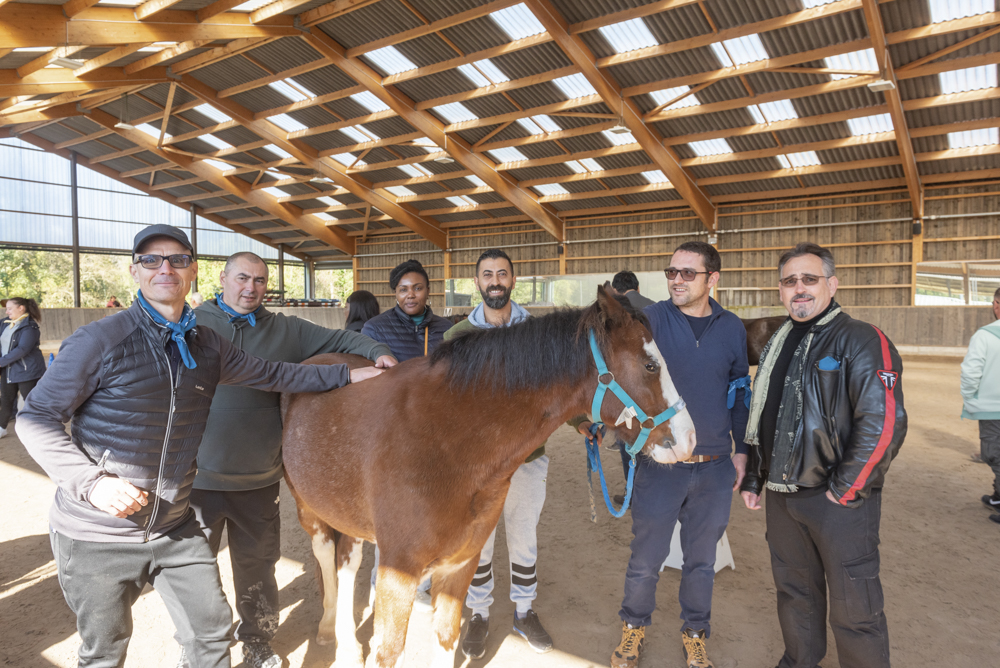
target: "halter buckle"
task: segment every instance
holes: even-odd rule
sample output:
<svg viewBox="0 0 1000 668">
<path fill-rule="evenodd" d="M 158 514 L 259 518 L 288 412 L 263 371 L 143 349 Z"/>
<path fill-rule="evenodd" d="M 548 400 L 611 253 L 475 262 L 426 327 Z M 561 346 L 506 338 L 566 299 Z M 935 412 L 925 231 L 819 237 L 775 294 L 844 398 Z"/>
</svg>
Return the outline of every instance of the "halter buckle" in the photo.
<svg viewBox="0 0 1000 668">
<path fill-rule="evenodd" d="M 606 385 L 609 385 L 616 380 L 613 372 L 608 371 L 604 373 L 599 373 L 598 378 L 599 383 Z M 610 380 L 606 381 L 602 380 L 606 376 L 610 376 Z"/>
</svg>

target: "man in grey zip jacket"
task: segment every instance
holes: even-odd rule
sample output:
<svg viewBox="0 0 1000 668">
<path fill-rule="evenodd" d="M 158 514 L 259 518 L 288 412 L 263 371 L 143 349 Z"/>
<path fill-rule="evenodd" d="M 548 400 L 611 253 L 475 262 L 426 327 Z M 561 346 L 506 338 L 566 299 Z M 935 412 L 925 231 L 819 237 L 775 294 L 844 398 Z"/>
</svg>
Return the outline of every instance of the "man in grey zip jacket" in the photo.
<svg viewBox="0 0 1000 668">
<path fill-rule="evenodd" d="M 282 662 L 269 645 L 278 626 L 279 603 L 275 567 L 280 555 L 280 532 L 279 491 L 283 470 L 281 459 L 282 426 L 278 394 L 245 387 L 220 387 L 214 397 L 199 452 L 191 504 L 214 553 L 218 552 L 223 531 L 227 532 L 233 570 L 236 608 L 241 620 L 236 630 L 236 639 L 243 642 L 244 662 L 253 668 L 278 668 Z M 321 353 L 349 353 L 364 356 L 383 368 L 397 363 L 387 346 L 359 333 L 324 328 L 302 319 L 269 312 L 262 304 L 267 289 L 268 267 L 255 253 L 241 252 L 229 257 L 220 278 L 223 293 L 194 310 L 200 326 L 213 329 L 239 349 L 263 359 L 297 363 Z"/>
<path fill-rule="evenodd" d="M 147 583 L 155 587 L 166 604 L 192 666 L 196 668 L 230 667 L 229 649 L 232 615 L 224 596 L 215 558 L 187 503 L 195 473 L 195 458 L 217 384 L 241 384 L 268 391 L 321 392 L 382 373 L 380 369 L 347 370 L 346 365 L 308 366 L 269 362 L 245 354 L 207 327 L 197 327 L 193 313 L 184 301 L 198 268 L 185 232 L 167 225 L 153 225 L 136 234 L 130 271 L 140 289 L 131 308 L 78 329 L 63 343 L 58 358 L 29 396 L 15 426 L 23 445 L 58 486 L 50 516 L 52 547 L 65 600 L 76 615 L 80 635 L 79 664 L 80 668 L 115 668 L 123 666 L 132 628 L 131 608 Z M 72 436 L 63 426 L 72 420 Z"/>
</svg>

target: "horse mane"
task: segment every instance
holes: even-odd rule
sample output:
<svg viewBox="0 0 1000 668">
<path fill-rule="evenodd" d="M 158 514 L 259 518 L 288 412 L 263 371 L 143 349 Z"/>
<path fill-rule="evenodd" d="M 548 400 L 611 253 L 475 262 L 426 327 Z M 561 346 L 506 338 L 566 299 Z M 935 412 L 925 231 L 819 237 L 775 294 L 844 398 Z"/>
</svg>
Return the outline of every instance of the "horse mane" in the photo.
<svg viewBox="0 0 1000 668">
<path fill-rule="evenodd" d="M 463 391 L 479 385 L 488 386 L 493 393 L 512 394 L 519 391 L 538 389 L 559 381 L 573 381 L 584 377 L 594 366 L 587 339 L 589 330 L 594 330 L 598 346 L 606 357 L 609 331 L 613 324 L 596 303 L 582 309 L 563 309 L 507 327 L 473 329 L 439 345 L 430 356 L 431 366 L 447 362 L 447 379 L 453 391 Z M 630 319 L 634 319 L 649 327 L 648 319 L 624 298 L 615 297 Z"/>
</svg>

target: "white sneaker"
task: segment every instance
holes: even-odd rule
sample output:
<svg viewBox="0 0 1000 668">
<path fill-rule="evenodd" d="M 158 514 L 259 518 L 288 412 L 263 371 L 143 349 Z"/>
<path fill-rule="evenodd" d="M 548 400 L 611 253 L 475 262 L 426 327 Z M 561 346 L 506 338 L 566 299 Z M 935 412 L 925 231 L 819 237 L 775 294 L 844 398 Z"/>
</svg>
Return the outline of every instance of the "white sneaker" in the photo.
<svg viewBox="0 0 1000 668">
<path fill-rule="evenodd" d="M 6 428 L 0 428 L 0 438 L 5 438 L 8 434 L 8 432 Z"/>
</svg>

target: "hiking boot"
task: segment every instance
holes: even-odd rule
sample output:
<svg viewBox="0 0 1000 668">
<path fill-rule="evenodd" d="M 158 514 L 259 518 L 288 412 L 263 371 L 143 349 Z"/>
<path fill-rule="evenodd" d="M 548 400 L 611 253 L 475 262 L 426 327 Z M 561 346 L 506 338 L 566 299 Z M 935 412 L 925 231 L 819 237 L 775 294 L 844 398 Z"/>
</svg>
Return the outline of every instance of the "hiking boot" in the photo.
<svg viewBox="0 0 1000 668">
<path fill-rule="evenodd" d="M 1000 514 L 994 514 L 990 515 L 989 519 L 994 522 L 1000 524 Z"/>
<path fill-rule="evenodd" d="M 528 610 L 524 618 L 519 619 L 515 613 L 513 624 L 513 630 L 525 638 L 531 648 L 538 653 L 545 653 L 551 651 L 553 647 L 552 639 L 542 626 L 537 614 L 532 610 Z"/>
<path fill-rule="evenodd" d="M 242 652 L 244 663 L 251 668 L 281 668 L 283 664 L 282 658 L 275 654 L 268 642 L 244 642 L 242 648 Z"/>
<path fill-rule="evenodd" d="M 983 495 L 981 499 L 984 505 L 988 508 L 995 511 L 1000 511 L 1000 495 L 996 491 L 991 495 Z"/>
<path fill-rule="evenodd" d="M 644 637 L 645 627 L 633 627 L 627 623 L 623 622 L 622 633 L 622 637 L 620 643 L 612 655 L 610 664 L 612 668 L 637 668 L 639 661 L 639 655 L 641 651 Z"/>
<path fill-rule="evenodd" d="M 481 615 L 477 613 L 472 616 L 469 621 L 465 637 L 462 642 L 461 648 L 464 655 L 471 659 L 480 659 L 485 655 L 486 641 L 488 637 L 489 629 L 489 623 L 488 618 L 484 619 Z"/>
<path fill-rule="evenodd" d="M 687 668 L 714 668 L 714 664 L 708 659 L 704 630 L 696 631 L 687 627 L 682 635 L 682 640 L 687 658 Z"/>
</svg>

